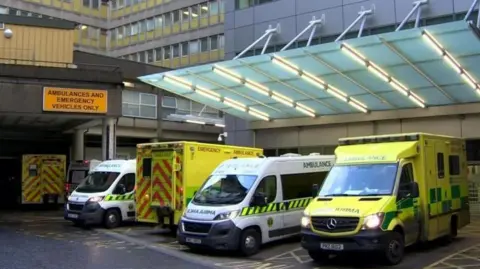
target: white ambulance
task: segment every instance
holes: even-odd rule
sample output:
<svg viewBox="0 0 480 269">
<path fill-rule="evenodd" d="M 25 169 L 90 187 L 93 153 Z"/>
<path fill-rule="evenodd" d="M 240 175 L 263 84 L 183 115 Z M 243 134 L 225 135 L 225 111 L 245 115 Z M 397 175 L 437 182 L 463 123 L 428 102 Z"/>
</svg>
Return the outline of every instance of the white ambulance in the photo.
<svg viewBox="0 0 480 269">
<path fill-rule="evenodd" d="M 194 248 L 207 248 L 219 250 L 239 250 L 245 255 L 252 255 L 258 252 L 262 244 L 299 234 L 301 229 L 301 219 L 303 211 L 313 197 L 312 191 L 322 184 L 328 172 L 335 162 L 335 155 L 323 156 L 316 154 L 304 156 L 296 154 L 288 154 L 278 157 L 249 158 L 233 159 L 225 161 L 216 168 L 190 202 L 181 219 L 177 233 L 179 243 Z"/>
<path fill-rule="evenodd" d="M 103 224 L 108 228 L 113 228 L 119 226 L 122 221 L 131 221 L 135 220 L 135 205 L 134 196 L 135 184 L 136 160 L 109 160 L 101 163 L 91 170 L 88 175 L 68 198 L 68 202 L 65 206 L 64 218 L 80 225 L 88 225 Z"/>
</svg>

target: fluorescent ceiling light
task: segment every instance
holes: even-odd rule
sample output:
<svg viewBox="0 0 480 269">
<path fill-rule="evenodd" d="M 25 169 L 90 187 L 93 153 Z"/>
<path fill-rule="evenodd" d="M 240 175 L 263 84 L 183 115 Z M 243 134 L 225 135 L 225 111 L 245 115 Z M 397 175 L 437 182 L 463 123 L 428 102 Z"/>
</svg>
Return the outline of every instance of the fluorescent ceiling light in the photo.
<svg viewBox="0 0 480 269">
<path fill-rule="evenodd" d="M 202 121 L 190 120 L 185 120 L 185 122 L 190 123 L 196 124 L 205 125 L 206 123 Z"/>
<path fill-rule="evenodd" d="M 344 42 L 341 46 L 341 50 L 349 56 L 354 59 L 358 62 L 367 65 L 367 70 L 374 74 L 385 82 L 389 84 L 392 88 L 399 92 L 403 95 L 407 96 L 411 100 L 420 107 L 425 108 L 426 106 L 423 100 L 406 87 L 380 67 L 368 59 L 359 52 Z"/>
</svg>

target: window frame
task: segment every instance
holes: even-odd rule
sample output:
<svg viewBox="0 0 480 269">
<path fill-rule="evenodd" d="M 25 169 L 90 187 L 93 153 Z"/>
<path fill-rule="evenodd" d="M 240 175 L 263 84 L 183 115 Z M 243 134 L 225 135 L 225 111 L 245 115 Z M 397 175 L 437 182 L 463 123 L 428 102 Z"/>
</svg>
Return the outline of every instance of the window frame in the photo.
<svg viewBox="0 0 480 269">
<path fill-rule="evenodd" d="M 123 90 L 125 91 L 122 91 L 122 116 L 135 118 L 152 119 L 158 119 L 158 104 L 157 100 L 158 96 L 156 94 L 148 93 L 141 92 L 128 90 Z M 138 103 L 134 102 L 125 101 L 123 97 L 124 92 L 133 93 L 138 94 Z M 123 105 L 139 106 L 138 107 L 138 113 L 128 113 L 124 110 Z M 155 115 L 152 116 L 148 116 L 142 115 L 142 107 L 144 108 L 146 107 L 155 109 Z M 142 99 L 146 97 L 148 96 L 154 100 L 155 100 L 155 104 L 150 104 L 144 103 L 143 104 Z"/>
<path fill-rule="evenodd" d="M 278 196 L 278 179 L 277 175 L 271 174 L 273 175 L 268 175 L 263 177 L 259 182 L 255 188 L 254 194 L 258 192 L 256 191 L 261 187 L 263 186 L 261 185 L 267 182 L 265 181 L 272 178 L 275 179 L 272 181 L 276 184 L 274 185 L 275 189 L 274 196 L 272 200 L 268 199 L 269 197 L 265 194 L 267 193 L 263 193 L 267 199 L 267 205 L 276 201 Z M 266 188 L 266 184 L 265 185 L 265 190 Z"/>
</svg>

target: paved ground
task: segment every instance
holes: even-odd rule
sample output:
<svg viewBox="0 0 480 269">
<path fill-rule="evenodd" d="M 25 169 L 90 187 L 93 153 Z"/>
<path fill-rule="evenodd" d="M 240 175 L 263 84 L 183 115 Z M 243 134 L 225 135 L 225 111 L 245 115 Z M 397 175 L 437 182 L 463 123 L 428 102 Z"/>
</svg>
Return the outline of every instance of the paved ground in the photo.
<svg viewBox="0 0 480 269">
<path fill-rule="evenodd" d="M 13 221 L 0 217 L 0 268 L 31 269 L 31 268 L 48 269 L 158 269 L 161 262 L 161 268 L 179 269 L 190 268 L 206 269 L 214 267 L 192 262 L 159 252 L 140 245 L 115 239 L 103 233 L 93 230 L 85 230 L 74 227 L 69 223 L 65 222 L 60 217 L 50 216 L 24 216 L 23 221 Z"/>
<path fill-rule="evenodd" d="M 99 256 L 99 264 L 104 264 L 103 269 L 110 268 L 106 261 L 113 259 L 125 259 L 128 266 L 119 267 L 117 262 L 115 269 L 126 269 L 138 260 L 147 260 L 162 261 L 162 266 L 174 268 L 185 268 L 189 266 L 201 267 L 184 262 L 188 261 L 197 264 L 222 268 L 239 269 L 273 269 L 296 268 L 322 269 L 379 268 L 383 267 L 367 262 L 373 258 L 367 257 L 362 261 L 348 264 L 354 259 L 334 259 L 329 264 L 322 266 L 315 265 L 308 256 L 299 246 L 298 240 L 294 239 L 266 246 L 258 255 L 246 259 L 231 253 L 207 253 L 195 254 L 178 244 L 173 237 L 163 230 L 152 227 L 137 225 L 129 225 L 113 230 L 98 228 L 87 230 L 75 227 L 62 219 L 58 212 L 41 212 L 37 214 L 27 213 L 11 215 L 7 218 L 0 216 L 0 227 L 10 231 L 15 231 L 8 240 L 14 240 L 18 246 L 25 244 L 45 244 L 69 253 L 79 252 Z M 440 247 L 436 242 L 425 247 L 410 249 L 406 258 L 402 264 L 393 268 L 402 269 L 463 269 L 480 268 L 480 218 L 460 232 L 459 238 L 452 244 L 447 247 Z M 136 264 L 134 268 L 142 269 L 155 268 L 148 264 Z M 0 268 L 3 268 L 2 263 L 3 258 L 0 252 Z M 95 263 L 90 266 L 80 268 L 97 268 Z M 0 236 L 0 244 L 4 245 Z M 14 268 L 25 268 L 20 266 Z"/>
</svg>

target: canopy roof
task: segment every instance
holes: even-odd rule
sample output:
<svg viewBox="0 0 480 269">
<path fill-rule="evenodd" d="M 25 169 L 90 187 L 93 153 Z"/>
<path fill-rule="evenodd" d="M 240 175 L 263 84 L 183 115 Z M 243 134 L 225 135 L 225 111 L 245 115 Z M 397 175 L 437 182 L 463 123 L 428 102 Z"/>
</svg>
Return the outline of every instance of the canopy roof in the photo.
<svg viewBox="0 0 480 269">
<path fill-rule="evenodd" d="M 249 57 L 181 69 L 139 77 L 142 81 L 217 109 L 240 118 L 251 120 L 264 120 L 287 119 L 351 113 L 368 113 L 372 111 L 418 108 L 476 102 L 480 101 L 480 92 L 476 77 L 480 72 L 480 44 L 478 28 L 466 21 L 449 23 L 370 36 Z"/>
</svg>

